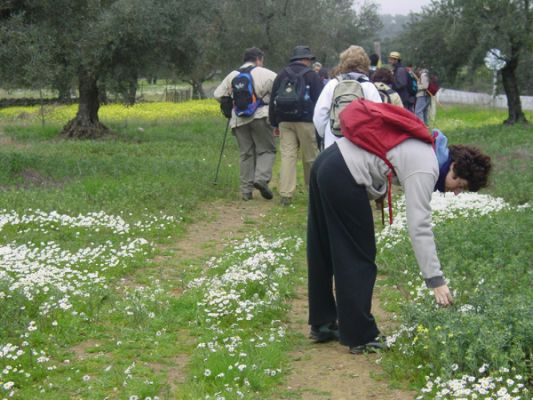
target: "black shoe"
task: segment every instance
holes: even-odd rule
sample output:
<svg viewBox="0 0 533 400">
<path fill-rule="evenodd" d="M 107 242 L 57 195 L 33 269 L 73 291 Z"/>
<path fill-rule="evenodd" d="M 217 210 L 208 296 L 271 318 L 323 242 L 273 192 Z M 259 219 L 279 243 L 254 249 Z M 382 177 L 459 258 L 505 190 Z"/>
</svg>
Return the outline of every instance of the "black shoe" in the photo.
<svg viewBox="0 0 533 400">
<path fill-rule="evenodd" d="M 243 201 L 247 201 L 252 200 L 253 197 L 251 192 L 246 192 L 248 193 L 242 193 L 242 199 Z"/>
<path fill-rule="evenodd" d="M 321 325 L 312 325 L 310 332 L 310 338 L 314 340 L 314 341 L 318 343 L 322 343 L 335 340 L 339 340 L 339 334 L 338 327 L 335 321 L 334 322 Z"/>
<path fill-rule="evenodd" d="M 386 342 L 386 338 L 384 336 L 380 336 L 365 344 L 356 346 L 351 346 L 348 351 L 352 354 L 375 353 L 375 352 L 384 351 L 390 349 Z"/>
<path fill-rule="evenodd" d="M 270 200 L 273 198 L 273 194 L 271 190 L 269 188 L 267 183 L 261 182 L 256 182 L 252 185 L 258 190 L 259 190 L 263 198 Z"/>
</svg>

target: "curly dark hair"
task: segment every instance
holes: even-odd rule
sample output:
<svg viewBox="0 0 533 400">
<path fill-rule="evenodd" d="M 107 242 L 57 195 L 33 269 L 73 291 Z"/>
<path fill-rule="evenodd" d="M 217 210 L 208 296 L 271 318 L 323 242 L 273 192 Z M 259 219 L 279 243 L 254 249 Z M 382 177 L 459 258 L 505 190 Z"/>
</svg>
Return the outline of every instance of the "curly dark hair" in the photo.
<svg viewBox="0 0 533 400">
<path fill-rule="evenodd" d="M 450 145 L 449 148 L 452 161 L 454 164 L 454 173 L 460 178 L 465 179 L 468 183 L 468 190 L 475 192 L 488 185 L 488 177 L 492 167 L 490 157 L 482 153 L 478 148 L 462 145 Z"/>
</svg>

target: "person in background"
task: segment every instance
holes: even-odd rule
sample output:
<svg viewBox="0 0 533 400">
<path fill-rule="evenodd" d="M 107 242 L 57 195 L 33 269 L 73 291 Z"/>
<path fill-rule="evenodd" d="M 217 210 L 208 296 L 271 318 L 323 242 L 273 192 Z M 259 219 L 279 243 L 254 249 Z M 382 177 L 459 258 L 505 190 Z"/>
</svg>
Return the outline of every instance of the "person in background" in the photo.
<svg viewBox="0 0 533 400">
<path fill-rule="evenodd" d="M 394 79 L 392 87 L 400 96 L 403 104 L 405 108 L 409 110 L 414 112 L 415 97 L 409 93 L 408 86 L 409 81 L 408 72 L 401 62 L 401 56 L 399 52 L 394 51 L 389 54 L 388 62 L 392 66 L 393 70 Z"/>
<path fill-rule="evenodd" d="M 423 68 L 418 71 L 417 76 L 419 77 L 418 84 L 418 90 L 416 96 L 415 111 L 415 115 L 423 121 L 427 126 L 429 122 L 429 109 L 431 105 L 431 97 L 427 90 L 429 86 L 429 73 L 427 69 Z"/>
<path fill-rule="evenodd" d="M 240 188 L 242 196 L 242 200 L 247 201 L 252 199 L 253 188 L 258 189 L 262 197 L 269 200 L 273 198 L 273 194 L 268 185 L 272 176 L 272 170 L 275 159 L 276 149 L 272 129 L 268 120 L 268 105 L 271 96 L 273 83 L 276 77 L 276 73 L 264 67 L 264 52 L 258 48 L 254 47 L 247 49 L 244 53 L 244 63 L 238 70 L 243 70 L 250 67 L 254 91 L 261 100 L 261 104 L 250 117 L 237 116 L 234 109 L 229 123 L 238 143 L 240 154 Z M 228 74 L 214 92 L 214 97 L 220 102 L 223 97 L 232 95 L 232 81 L 240 72 L 235 70 Z"/>
<path fill-rule="evenodd" d="M 310 170 L 319 150 L 316 139 L 315 130 L 312 120 L 314 107 L 323 87 L 322 81 L 317 73 L 310 68 L 315 58 L 308 46 L 295 46 L 289 65 L 278 74 L 273 84 L 272 91 L 276 97 L 281 84 L 288 79 L 290 73 L 295 75 L 302 74 L 305 86 L 303 114 L 288 118 L 278 111 L 279 105 L 274 101 L 269 104 L 269 118 L 273 127 L 279 131 L 280 141 L 281 163 L 279 191 L 281 205 L 286 206 L 291 204 L 296 189 L 297 173 L 296 167 L 299 149 L 301 150 L 305 184 L 306 190 L 308 187 Z"/>
<path fill-rule="evenodd" d="M 322 68 L 323 67 L 321 63 L 317 61 L 314 61 L 312 65 L 312 70 L 316 72 L 317 73 L 319 73 Z"/>
<path fill-rule="evenodd" d="M 389 69 L 385 68 L 378 68 L 375 72 L 372 79 L 375 85 L 379 92 L 383 102 L 393 104 L 398 106 L 403 107 L 402 101 L 398 93 L 391 88 L 393 81 L 393 77 L 392 73 Z"/>
<path fill-rule="evenodd" d="M 332 133 L 330 122 L 330 114 L 335 88 L 343 78 L 343 75 L 355 80 L 362 79 L 361 85 L 365 99 L 377 102 L 381 102 L 381 98 L 377 89 L 367 76 L 369 69 L 370 61 L 364 49 L 360 46 L 352 45 L 341 53 L 339 57 L 339 63 L 330 73 L 331 78 L 324 88 L 316 104 L 313 119 L 314 124 L 319 136 L 324 138 L 324 148 L 326 148 L 335 142 L 339 138 Z"/>
<path fill-rule="evenodd" d="M 373 75 L 378 67 L 379 62 L 380 58 L 377 54 L 374 53 L 369 56 L 370 62 L 370 66 L 368 76 L 370 80 L 373 80 Z"/>
</svg>

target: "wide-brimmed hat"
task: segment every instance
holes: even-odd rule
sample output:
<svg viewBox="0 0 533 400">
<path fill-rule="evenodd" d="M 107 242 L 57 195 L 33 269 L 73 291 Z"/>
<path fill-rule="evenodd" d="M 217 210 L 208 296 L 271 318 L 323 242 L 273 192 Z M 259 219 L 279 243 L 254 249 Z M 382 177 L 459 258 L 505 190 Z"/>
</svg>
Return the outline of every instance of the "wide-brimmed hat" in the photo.
<svg viewBox="0 0 533 400">
<path fill-rule="evenodd" d="M 312 53 L 309 47 L 307 46 L 296 46 L 293 51 L 293 54 L 290 60 L 291 62 L 294 61 L 304 59 L 315 60 L 316 58 Z"/>
<path fill-rule="evenodd" d="M 398 60 L 402 58 L 401 57 L 400 53 L 396 51 L 392 51 L 389 55 L 389 58 L 396 59 Z"/>
</svg>

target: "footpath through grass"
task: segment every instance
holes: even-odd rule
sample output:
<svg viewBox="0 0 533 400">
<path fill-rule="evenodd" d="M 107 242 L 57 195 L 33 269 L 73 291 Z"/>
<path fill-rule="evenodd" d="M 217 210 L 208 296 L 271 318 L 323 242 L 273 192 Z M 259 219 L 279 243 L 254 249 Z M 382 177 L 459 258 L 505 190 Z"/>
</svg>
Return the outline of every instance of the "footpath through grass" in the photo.
<svg viewBox="0 0 533 400">
<path fill-rule="evenodd" d="M 226 124 L 213 101 L 178 104 L 149 104 L 130 107 L 103 106 L 101 119 L 117 133 L 109 139 L 94 141 L 63 141 L 54 136 L 75 111 L 72 107 L 46 108 L 44 129 L 37 108 L 0 109 L 0 263 L 0 398 L 42 399 L 269 398 L 287 371 L 286 351 L 291 348 L 291 335 L 285 328 L 288 299 L 303 277 L 306 200 L 303 192 L 296 197 L 295 205 L 285 209 L 275 205 L 249 240 L 235 243 L 216 259 L 196 262 L 175 272 L 179 279 L 158 279 L 153 261 L 157 245 L 168 245 L 179 239 L 198 206 L 217 199 L 238 200 L 238 154 L 233 138 L 229 135 L 218 186 L 212 183 Z M 490 154 L 494 161 L 493 185 L 481 196 L 435 197 L 435 232 L 441 261 L 458 303 L 449 309 L 436 309 L 429 292 L 425 290 L 402 225 L 396 225 L 380 233 L 379 267 L 386 277 L 385 306 L 398 317 L 398 332 L 387 332 L 395 347 L 381 359 L 389 378 L 420 390 L 420 398 L 529 398 L 524 388 L 531 376 L 531 353 L 533 346 L 531 270 L 533 210 L 526 206 L 533 192 L 533 128 L 501 126 L 504 112 L 463 108 L 440 109 L 436 126 L 445 132 L 452 143 L 474 143 Z M 169 384 L 169 372 L 184 354 L 188 362 L 178 383 Z M 141 285 L 128 280 L 134 271 Z M 176 284 L 184 294 L 175 297 Z"/>
</svg>

